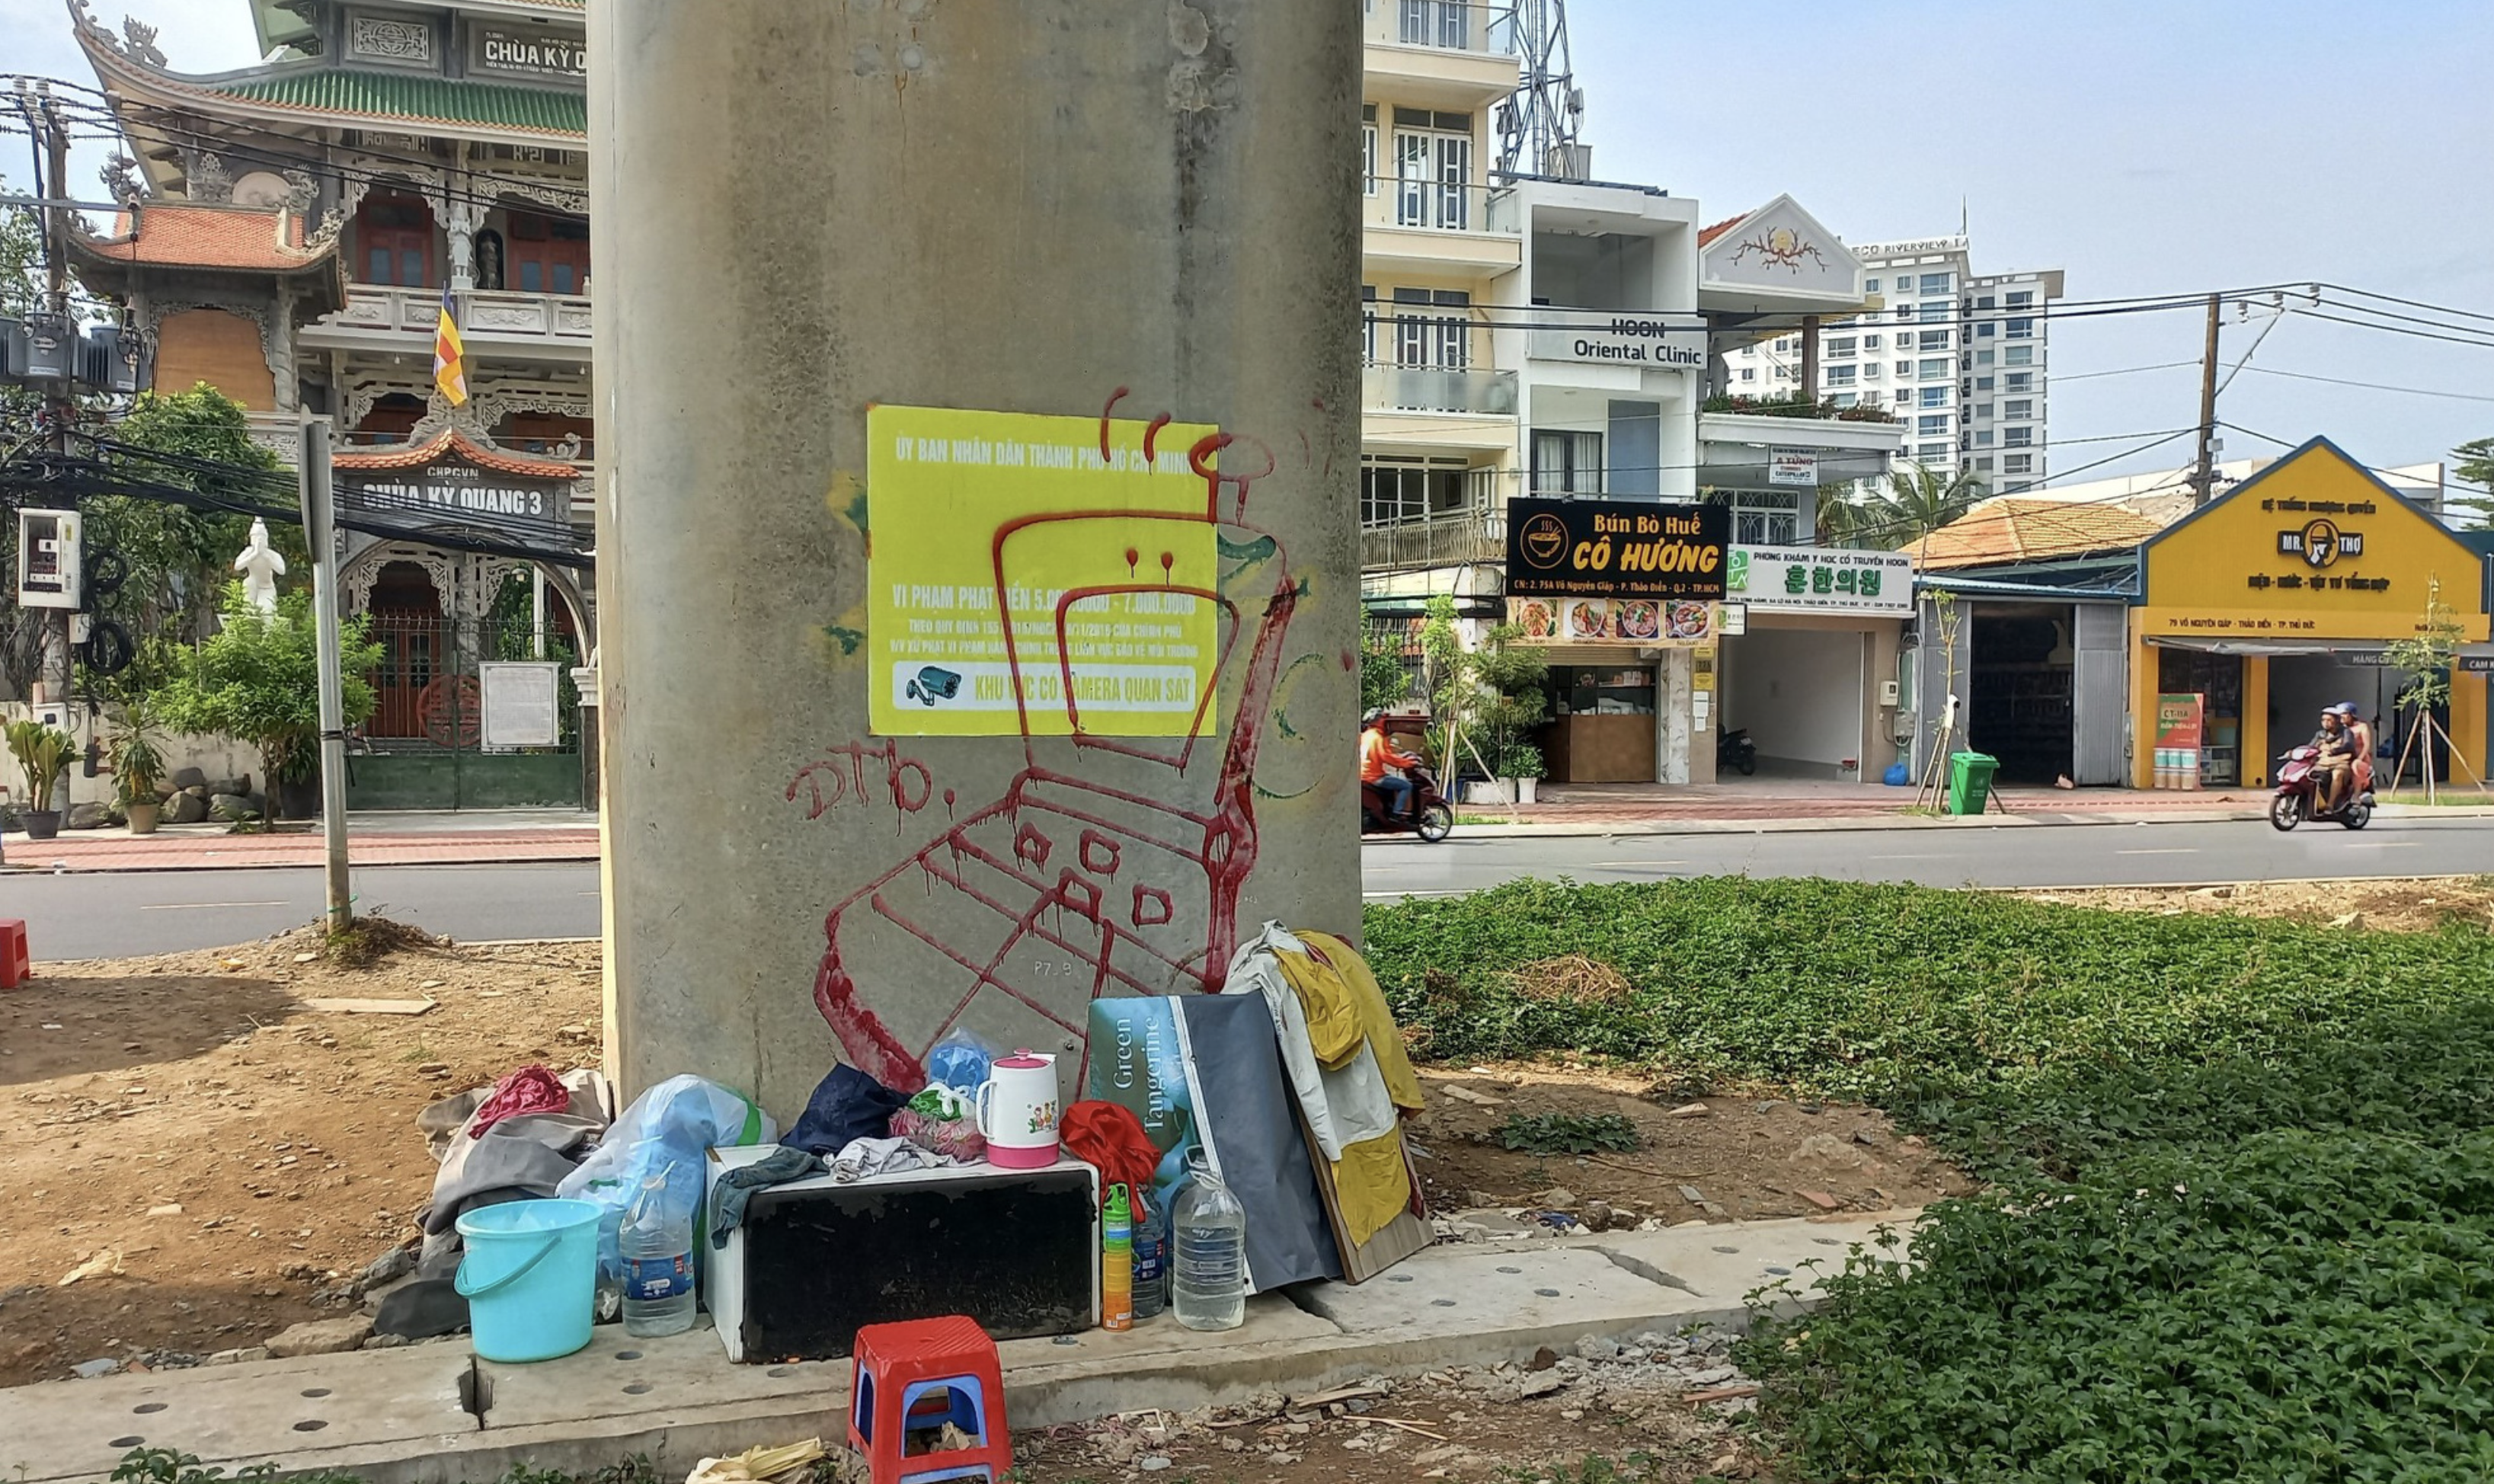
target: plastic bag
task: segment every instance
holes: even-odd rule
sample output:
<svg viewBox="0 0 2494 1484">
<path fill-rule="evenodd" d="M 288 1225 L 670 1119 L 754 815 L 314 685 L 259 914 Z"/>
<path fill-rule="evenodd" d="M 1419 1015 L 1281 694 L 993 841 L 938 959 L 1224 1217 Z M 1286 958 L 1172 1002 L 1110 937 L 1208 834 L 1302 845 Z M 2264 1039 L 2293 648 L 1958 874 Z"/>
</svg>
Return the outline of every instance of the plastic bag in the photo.
<svg viewBox="0 0 2494 1484">
<path fill-rule="evenodd" d="M 966 1164 L 985 1158 L 986 1141 L 978 1131 L 971 1102 L 941 1081 L 932 1082 L 890 1117 L 891 1136 L 904 1138 L 921 1147 Z"/>
<path fill-rule="evenodd" d="M 696 1075 L 678 1075 L 647 1089 L 621 1114 L 593 1152 L 558 1188 L 559 1196 L 591 1201 L 604 1208 L 599 1230 L 599 1271 L 611 1279 L 621 1272 L 618 1237 L 624 1211 L 651 1179 L 665 1172 L 665 1197 L 670 1214 L 680 1213 L 698 1230 L 709 1172 L 708 1149 L 773 1142 L 776 1124 L 754 1102 Z"/>
<path fill-rule="evenodd" d="M 944 1037 L 928 1051 L 926 1064 L 929 1082 L 944 1084 L 966 1098 L 975 1098 L 981 1085 L 989 1079 L 995 1050 L 967 1032 L 957 1029 Z"/>
</svg>

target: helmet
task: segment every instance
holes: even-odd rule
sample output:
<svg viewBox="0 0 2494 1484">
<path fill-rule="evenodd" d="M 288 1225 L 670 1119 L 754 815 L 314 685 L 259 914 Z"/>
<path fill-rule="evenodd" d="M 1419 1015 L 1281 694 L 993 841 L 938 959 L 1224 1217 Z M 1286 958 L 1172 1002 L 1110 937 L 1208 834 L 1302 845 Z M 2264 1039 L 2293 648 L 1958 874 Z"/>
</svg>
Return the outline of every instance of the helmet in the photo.
<svg viewBox="0 0 2494 1484">
<path fill-rule="evenodd" d="M 1383 719 L 1384 713 L 1383 710 L 1371 708 L 1363 712 L 1361 720 L 1363 728 L 1375 726 Z"/>
<path fill-rule="evenodd" d="M 2358 709 L 2356 704 L 2351 701 L 2341 701 L 2332 709 L 2347 719 L 2352 721 L 2357 719 L 2359 714 Z"/>
</svg>

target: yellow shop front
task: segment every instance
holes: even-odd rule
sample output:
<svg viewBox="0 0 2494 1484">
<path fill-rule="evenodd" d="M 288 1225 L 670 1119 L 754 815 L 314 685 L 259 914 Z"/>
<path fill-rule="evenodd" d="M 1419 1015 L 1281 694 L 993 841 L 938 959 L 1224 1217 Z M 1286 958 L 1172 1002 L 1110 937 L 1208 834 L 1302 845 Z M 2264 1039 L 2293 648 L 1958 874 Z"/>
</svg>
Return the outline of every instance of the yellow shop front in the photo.
<svg viewBox="0 0 2494 1484">
<path fill-rule="evenodd" d="M 2487 670 L 2494 670 L 2494 644 L 2489 644 L 2487 561 L 2426 510 L 2406 500 L 2326 439 L 2315 439 L 2143 544 L 2143 603 L 2132 610 L 2131 778 L 2135 787 L 2158 784 L 2159 697 L 2198 696 L 2201 787 L 2266 786 L 2275 755 L 2310 737 L 2322 707 L 2352 700 L 2393 749 L 2414 723 L 2396 704 L 2408 676 L 2385 664 L 2385 646 L 2424 634 L 2430 603 L 2447 605 L 2461 634 L 2448 712 L 2435 718 L 2449 738 L 2447 751 L 2434 741 L 2437 776 L 2475 773 L 2487 769 Z"/>
</svg>

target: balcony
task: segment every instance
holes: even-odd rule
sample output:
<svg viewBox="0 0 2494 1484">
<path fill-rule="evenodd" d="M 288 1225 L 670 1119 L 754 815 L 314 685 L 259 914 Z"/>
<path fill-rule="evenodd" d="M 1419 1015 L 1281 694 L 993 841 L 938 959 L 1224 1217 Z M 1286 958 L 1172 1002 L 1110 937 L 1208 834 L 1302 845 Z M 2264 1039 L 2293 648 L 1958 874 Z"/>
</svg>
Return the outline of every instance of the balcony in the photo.
<svg viewBox="0 0 2494 1484">
<path fill-rule="evenodd" d="M 1700 454 L 1697 483 L 1723 489 L 1763 489 L 1837 483 L 1883 476 L 1906 440 L 1907 426 L 1893 420 L 1823 415 L 1828 409 L 1807 403 L 1749 407 L 1731 410 L 1701 410 L 1698 420 Z"/>
<path fill-rule="evenodd" d="M 1506 560 L 1506 518 L 1503 503 L 1485 507 L 1462 509 L 1409 522 L 1362 527 L 1361 557 L 1363 571 L 1409 571 Z"/>
<path fill-rule="evenodd" d="M 1514 9 L 1468 0 L 1367 0 L 1363 37 L 1365 83 L 1369 97 L 1388 96 L 1411 105 L 1462 109 L 1487 108 L 1515 90 L 1520 79 Z"/>
<path fill-rule="evenodd" d="M 1516 270 L 1523 261 L 1523 208 L 1513 188 L 1378 177 L 1367 180 L 1363 202 L 1363 268 L 1370 274 L 1431 274 L 1448 276 L 1489 277 Z"/>
<path fill-rule="evenodd" d="M 467 348 L 502 357 L 585 363 L 591 353 L 591 302 L 587 297 L 547 295 L 497 290 L 475 290 L 459 295 L 460 329 Z M 319 349 L 379 349 L 410 354 L 411 339 L 428 349 L 439 323 L 441 289 L 359 284 L 350 284 L 346 307 L 304 327 L 299 340 L 305 348 Z"/>
<path fill-rule="evenodd" d="M 1430 414 L 1437 413 L 1513 418 L 1517 411 L 1517 376 L 1511 371 L 1444 369 L 1429 367 L 1371 366 L 1363 371 L 1363 409 L 1371 412 Z"/>
</svg>

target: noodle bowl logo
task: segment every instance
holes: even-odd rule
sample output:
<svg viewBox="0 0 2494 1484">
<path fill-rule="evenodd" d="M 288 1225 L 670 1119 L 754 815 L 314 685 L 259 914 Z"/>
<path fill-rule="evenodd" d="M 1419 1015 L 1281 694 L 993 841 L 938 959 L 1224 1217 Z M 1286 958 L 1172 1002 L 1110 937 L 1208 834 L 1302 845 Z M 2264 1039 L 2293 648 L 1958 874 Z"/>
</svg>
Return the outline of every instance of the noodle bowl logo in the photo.
<svg viewBox="0 0 2494 1484">
<path fill-rule="evenodd" d="M 1522 528 L 1519 544 L 1525 559 L 1534 566 L 1544 570 L 1557 566 L 1567 552 L 1571 538 L 1566 523 L 1554 514 L 1542 513 L 1531 517 Z"/>
</svg>

